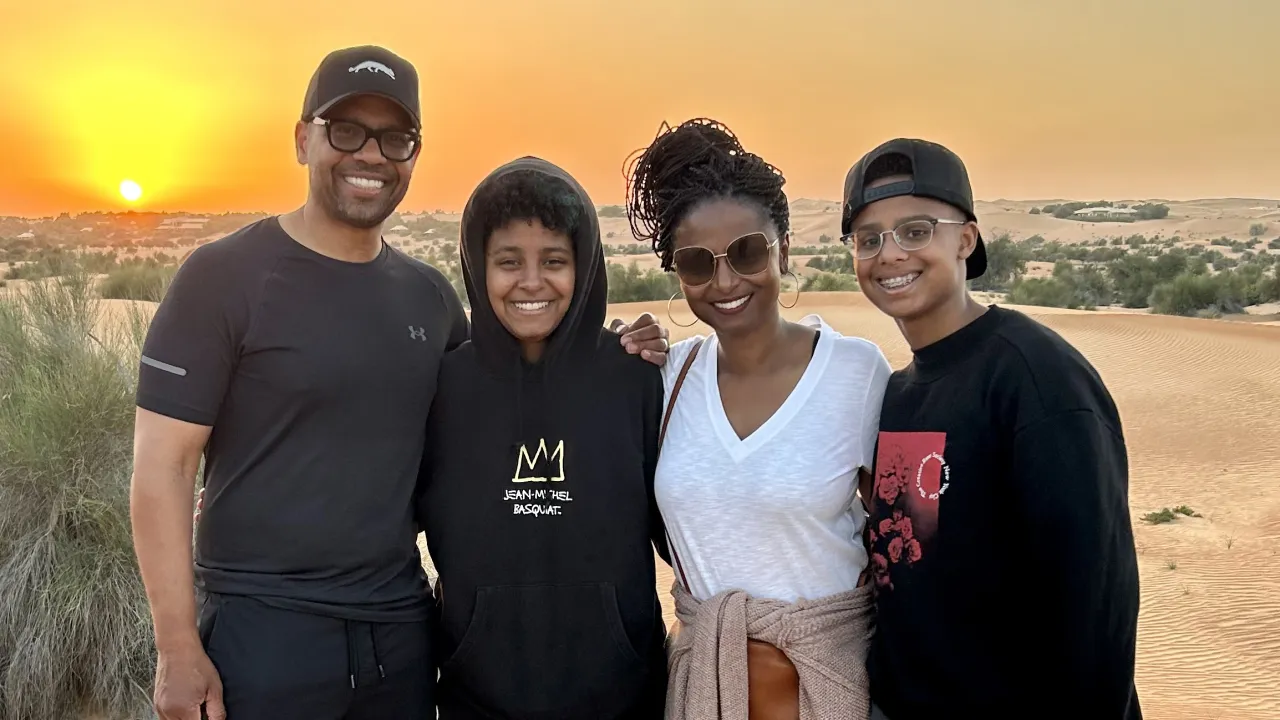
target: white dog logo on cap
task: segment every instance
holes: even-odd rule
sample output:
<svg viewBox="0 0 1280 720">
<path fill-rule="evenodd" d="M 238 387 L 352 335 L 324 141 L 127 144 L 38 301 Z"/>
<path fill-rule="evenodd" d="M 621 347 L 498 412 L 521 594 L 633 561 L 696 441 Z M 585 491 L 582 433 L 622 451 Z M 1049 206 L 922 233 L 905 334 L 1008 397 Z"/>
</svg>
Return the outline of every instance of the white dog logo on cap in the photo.
<svg viewBox="0 0 1280 720">
<path fill-rule="evenodd" d="M 384 73 L 394 80 L 395 76 L 394 72 L 384 64 L 374 61 L 364 61 L 350 68 L 349 72 L 354 73 L 367 70 L 373 72 L 380 72 Z"/>
</svg>

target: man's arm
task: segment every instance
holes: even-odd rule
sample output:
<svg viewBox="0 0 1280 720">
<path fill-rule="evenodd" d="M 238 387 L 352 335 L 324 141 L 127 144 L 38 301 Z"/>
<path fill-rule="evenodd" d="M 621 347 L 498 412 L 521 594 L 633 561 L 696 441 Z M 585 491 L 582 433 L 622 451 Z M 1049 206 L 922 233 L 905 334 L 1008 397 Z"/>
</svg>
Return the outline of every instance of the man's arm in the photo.
<svg viewBox="0 0 1280 720">
<path fill-rule="evenodd" d="M 138 407 L 136 412 L 134 442 L 134 469 L 131 481 L 131 516 L 135 547 L 141 574 L 151 606 L 158 649 L 162 652 L 171 647 L 200 646 L 196 625 L 192 549 L 192 502 L 197 470 L 211 427 L 179 421 Z"/>
<path fill-rule="evenodd" d="M 238 266 L 240 258 L 217 243 L 199 247 L 180 267 L 150 324 L 139 367 L 134 447 L 134 468 L 131 484 L 131 517 L 135 551 L 151 609 L 158 652 L 154 703 L 161 720 L 199 720 L 202 704 L 210 720 L 225 718 L 218 675 L 202 647 L 197 628 L 192 557 L 192 503 L 195 478 L 204 449 L 234 373 L 243 330 L 248 324 L 245 268 Z"/>
<path fill-rule="evenodd" d="M 1122 435 L 1091 410 L 1073 410 L 1053 414 L 1024 427 L 1015 434 L 1013 458 L 1014 480 L 1023 537 L 1011 537 L 1008 542 L 1025 544 L 1033 563 L 1026 577 L 1034 584 L 1034 616 L 1040 620 L 1038 645 L 1045 654 L 1036 661 L 1042 686 L 1036 696 L 1051 697 L 1080 717 L 1123 720 L 1137 703 L 1133 688 L 1136 631 L 1139 603 L 1138 569 L 1128 504 L 1128 459 Z"/>
</svg>

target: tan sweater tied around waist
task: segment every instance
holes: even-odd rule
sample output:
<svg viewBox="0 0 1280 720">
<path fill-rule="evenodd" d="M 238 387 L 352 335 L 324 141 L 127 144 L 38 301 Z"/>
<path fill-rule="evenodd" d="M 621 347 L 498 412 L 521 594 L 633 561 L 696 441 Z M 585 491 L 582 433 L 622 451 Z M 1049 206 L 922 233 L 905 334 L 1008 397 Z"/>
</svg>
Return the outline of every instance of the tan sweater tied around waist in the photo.
<svg viewBox="0 0 1280 720">
<path fill-rule="evenodd" d="M 673 588 L 679 630 L 673 633 L 668 648 L 669 682 L 665 720 L 748 720 L 747 640 L 765 641 L 781 649 L 795 666 L 799 679 L 800 720 L 826 720 L 832 718 L 864 720 L 869 716 L 869 684 L 866 668 L 866 658 L 873 631 L 873 583 L 830 597 L 794 603 L 753 598 L 740 591 L 727 591 L 700 603 L 676 581 Z"/>
</svg>

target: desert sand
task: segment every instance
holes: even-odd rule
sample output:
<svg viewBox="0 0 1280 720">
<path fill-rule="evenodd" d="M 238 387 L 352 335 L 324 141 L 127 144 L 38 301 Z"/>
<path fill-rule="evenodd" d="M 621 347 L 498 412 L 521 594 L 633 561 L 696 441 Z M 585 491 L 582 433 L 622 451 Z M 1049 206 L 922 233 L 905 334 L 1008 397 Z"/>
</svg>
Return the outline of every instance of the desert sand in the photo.
<svg viewBox="0 0 1280 720">
<path fill-rule="evenodd" d="M 1140 564 L 1142 601 L 1137 654 L 1137 683 L 1148 720 L 1274 720 L 1280 717 L 1280 487 L 1275 483 L 1280 433 L 1280 327 L 1150 315 L 1017 307 L 1059 332 L 1097 366 L 1119 406 L 1130 452 L 1131 476 L 1130 500 Z M 794 319 L 816 312 L 842 333 L 869 338 L 880 346 L 894 368 L 905 366 L 911 356 L 896 327 L 857 293 L 804 294 L 795 308 L 783 312 Z M 628 319 L 650 311 L 671 328 L 673 340 L 707 329 L 674 327 L 664 302 L 611 306 L 608 317 Z M 1173 523 L 1152 525 L 1140 520 L 1147 512 L 1187 505 L 1200 517 L 1178 517 Z M 658 588 L 669 626 L 672 620 L 671 570 L 660 560 Z M 694 319 L 679 301 L 673 311 L 680 324 Z M 106 305 L 117 318 L 130 304 L 111 300 Z"/>
</svg>

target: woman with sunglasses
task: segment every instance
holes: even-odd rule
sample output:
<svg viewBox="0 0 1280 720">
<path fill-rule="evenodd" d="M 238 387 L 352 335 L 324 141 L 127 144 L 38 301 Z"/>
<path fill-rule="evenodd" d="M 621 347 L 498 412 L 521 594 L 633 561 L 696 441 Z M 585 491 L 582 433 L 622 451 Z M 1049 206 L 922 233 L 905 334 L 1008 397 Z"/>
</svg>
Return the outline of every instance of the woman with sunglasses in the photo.
<svg viewBox="0 0 1280 720">
<path fill-rule="evenodd" d="M 814 314 L 792 323 L 780 314 L 782 276 L 788 274 L 789 212 L 782 173 L 742 147 L 726 126 L 700 118 L 663 131 L 632 163 L 628 173 L 628 214 L 635 237 L 651 241 L 665 271 L 675 269 L 690 309 L 714 332 L 672 345 L 664 371 L 667 400 L 655 486 L 677 576 L 673 589 L 677 619 L 669 640 L 667 720 L 749 717 L 753 720 L 808 717 L 866 718 L 870 712 L 865 659 L 871 633 L 872 585 L 866 582 L 865 508 L 858 496 L 859 481 L 868 490 L 880 404 L 891 369 L 877 345 L 840 334 Z"/>
</svg>

